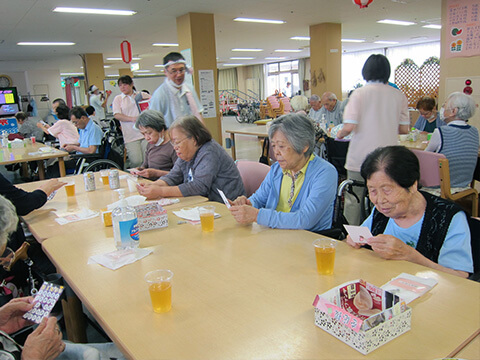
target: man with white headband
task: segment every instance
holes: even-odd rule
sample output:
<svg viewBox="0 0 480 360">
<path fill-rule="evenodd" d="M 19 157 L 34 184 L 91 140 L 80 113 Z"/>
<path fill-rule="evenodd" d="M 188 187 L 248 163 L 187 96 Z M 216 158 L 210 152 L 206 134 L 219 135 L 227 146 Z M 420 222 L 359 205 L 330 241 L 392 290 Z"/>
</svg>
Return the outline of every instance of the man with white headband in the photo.
<svg viewBox="0 0 480 360">
<path fill-rule="evenodd" d="M 100 120 L 104 120 L 105 118 L 105 110 L 107 102 L 108 99 L 111 94 L 111 92 L 106 91 L 106 97 L 101 93 L 100 93 L 98 88 L 96 85 L 92 85 L 89 89 L 89 93 L 91 94 L 90 99 L 89 98 L 90 105 L 94 107 L 96 116 Z"/>
<path fill-rule="evenodd" d="M 177 118 L 182 116 L 193 115 L 203 122 L 203 118 L 201 114 L 203 110 L 202 106 L 196 93 L 192 86 L 184 82 L 185 76 L 185 71 L 187 71 L 186 62 L 183 56 L 179 53 L 175 52 L 171 52 L 164 57 L 163 61 L 165 69 L 166 79 L 163 84 L 158 87 L 153 94 L 149 104 L 149 109 L 158 110 L 164 115 L 165 123 L 168 128 Z"/>
</svg>

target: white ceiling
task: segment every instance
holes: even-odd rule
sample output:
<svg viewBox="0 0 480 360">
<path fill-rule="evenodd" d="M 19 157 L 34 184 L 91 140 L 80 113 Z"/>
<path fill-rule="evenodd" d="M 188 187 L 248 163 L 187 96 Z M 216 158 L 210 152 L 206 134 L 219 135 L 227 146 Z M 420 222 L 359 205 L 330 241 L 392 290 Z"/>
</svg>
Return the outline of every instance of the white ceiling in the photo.
<svg viewBox="0 0 480 360">
<path fill-rule="evenodd" d="M 398 41 L 401 45 L 436 41 L 440 40 L 440 30 L 422 28 L 427 23 L 441 24 L 441 0 L 375 0 L 365 9 L 361 9 L 350 0 L 130 0 L 76 0 L 0 0 L 0 71 L 22 71 L 32 69 L 58 69 L 62 72 L 82 72 L 80 53 L 103 53 L 105 64 L 113 67 L 104 70 L 106 74 L 114 74 L 128 65 L 121 62 L 106 61 L 106 57 L 120 57 L 120 43 L 124 40 L 130 41 L 134 56 L 141 57 L 140 68 L 160 72 L 154 65 L 162 63 L 162 57 L 171 51 L 178 51 L 178 47 L 162 48 L 152 46 L 154 42 L 177 43 L 176 18 L 189 12 L 213 13 L 215 21 L 216 50 L 219 68 L 224 68 L 224 63 L 256 64 L 270 62 L 265 56 L 284 56 L 288 59 L 308 57 L 310 43 L 306 41 L 290 40 L 291 36 L 309 36 L 309 25 L 325 22 L 342 23 L 342 38 L 366 38 L 366 43 L 343 43 L 343 52 L 386 47 L 372 42 L 378 40 Z M 133 16 L 112 16 L 65 14 L 51 12 L 57 6 L 84 7 L 133 10 L 138 12 Z M 20 41 L 65 41 L 76 42 L 74 46 L 57 47 L 23 46 L 15 45 Z M 233 17 L 247 17 L 285 20 L 287 24 L 275 25 L 233 22 Z M 375 22 L 385 18 L 415 22 L 418 24 L 408 27 L 379 24 Z M 257 53 L 246 53 L 232 52 L 231 48 L 260 48 L 265 50 Z M 275 53 L 274 49 L 303 49 L 300 53 Z M 254 60 L 229 60 L 236 56 L 254 56 Z"/>
</svg>

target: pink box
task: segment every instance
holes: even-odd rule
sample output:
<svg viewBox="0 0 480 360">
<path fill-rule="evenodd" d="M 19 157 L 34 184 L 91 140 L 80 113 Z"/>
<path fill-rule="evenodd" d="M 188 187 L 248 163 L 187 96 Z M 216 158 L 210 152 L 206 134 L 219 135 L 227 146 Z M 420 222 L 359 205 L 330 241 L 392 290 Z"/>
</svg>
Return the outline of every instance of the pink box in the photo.
<svg viewBox="0 0 480 360">
<path fill-rule="evenodd" d="M 139 205 L 134 207 L 137 213 L 139 231 L 144 231 L 168 226 L 168 216 L 166 210 L 161 207 L 157 202 L 153 202 L 145 204 Z"/>
</svg>

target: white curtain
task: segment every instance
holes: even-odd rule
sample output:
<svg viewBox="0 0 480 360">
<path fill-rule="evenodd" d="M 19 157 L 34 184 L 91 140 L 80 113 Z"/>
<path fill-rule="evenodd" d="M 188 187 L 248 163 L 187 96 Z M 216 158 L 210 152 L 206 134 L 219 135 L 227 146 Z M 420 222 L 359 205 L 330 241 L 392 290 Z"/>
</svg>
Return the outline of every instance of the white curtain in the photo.
<svg viewBox="0 0 480 360">
<path fill-rule="evenodd" d="M 252 70 L 252 74 L 253 78 L 255 78 L 259 79 L 259 95 L 260 99 L 265 99 L 265 79 L 266 75 L 265 69 L 265 65 L 261 64 L 257 65 L 255 65 L 251 66 Z"/>
<path fill-rule="evenodd" d="M 386 50 L 386 55 L 391 65 L 392 73 L 391 79 L 394 79 L 393 74 L 395 70 L 405 59 L 409 58 L 413 60 L 418 67 L 422 65 L 425 60 L 433 56 L 440 58 L 440 42 L 434 42 L 430 43 L 421 44 L 413 45 L 403 46 L 388 48 Z"/>
<path fill-rule="evenodd" d="M 380 54 L 384 55 L 384 49 L 375 49 L 377 50 L 357 51 L 359 52 L 346 53 L 342 54 L 342 91 L 347 93 L 351 90 L 358 84 L 364 85 L 365 83 L 362 76 L 362 69 L 365 62 L 370 55 L 375 54 Z"/>
<path fill-rule="evenodd" d="M 219 90 L 225 90 L 238 89 L 238 85 L 237 70 L 236 68 L 232 68 L 230 69 L 223 69 L 219 70 L 218 74 L 219 74 L 218 82 L 218 86 Z"/>
</svg>

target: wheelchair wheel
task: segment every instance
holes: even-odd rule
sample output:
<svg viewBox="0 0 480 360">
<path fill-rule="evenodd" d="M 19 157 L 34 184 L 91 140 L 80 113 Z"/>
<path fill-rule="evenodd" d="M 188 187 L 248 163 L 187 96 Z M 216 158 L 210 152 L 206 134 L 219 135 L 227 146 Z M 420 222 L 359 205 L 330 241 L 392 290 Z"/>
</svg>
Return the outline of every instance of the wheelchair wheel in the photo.
<svg viewBox="0 0 480 360">
<path fill-rule="evenodd" d="M 121 167 L 116 163 L 115 162 L 108 159 L 100 159 L 94 161 L 90 164 L 88 166 L 84 167 L 82 173 L 84 173 L 88 171 L 91 171 L 96 172 L 100 170 L 113 168 L 120 169 L 121 171 Z"/>
</svg>

